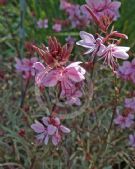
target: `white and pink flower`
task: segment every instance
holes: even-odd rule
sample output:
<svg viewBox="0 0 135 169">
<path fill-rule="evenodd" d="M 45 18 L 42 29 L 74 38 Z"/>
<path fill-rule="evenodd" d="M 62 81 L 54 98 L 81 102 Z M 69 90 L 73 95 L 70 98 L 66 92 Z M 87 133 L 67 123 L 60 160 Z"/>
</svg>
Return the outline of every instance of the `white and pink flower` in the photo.
<svg viewBox="0 0 135 169">
<path fill-rule="evenodd" d="M 55 146 L 59 144 L 62 140 L 63 134 L 67 134 L 70 133 L 70 129 L 61 124 L 60 119 L 57 117 L 43 117 L 41 121 L 42 122 L 36 121 L 35 122 L 35 123 L 31 125 L 31 127 L 37 134 L 36 139 L 38 142 L 39 143 L 43 143 L 47 145 L 49 141 L 50 138 L 52 142 Z"/>
</svg>

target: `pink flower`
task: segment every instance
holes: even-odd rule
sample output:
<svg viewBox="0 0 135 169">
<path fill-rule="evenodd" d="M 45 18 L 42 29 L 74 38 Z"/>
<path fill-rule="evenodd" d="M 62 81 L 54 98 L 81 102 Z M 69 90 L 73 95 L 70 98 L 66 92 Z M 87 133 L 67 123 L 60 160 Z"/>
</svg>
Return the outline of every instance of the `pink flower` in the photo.
<svg viewBox="0 0 135 169">
<path fill-rule="evenodd" d="M 36 138 L 39 143 L 45 143 L 47 146 L 49 139 L 51 139 L 53 144 L 56 145 L 57 145 L 61 142 L 63 134 L 66 134 L 70 132 L 70 131 L 71 130 L 66 127 L 62 125 L 61 124 L 59 118 L 55 117 L 43 117 L 41 121 L 42 122 L 35 121 L 35 123 L 31 125 L 31 127 L 37 134 Z"/>
<path fill-rule="evenodd" d="M 122 66 L 119 66 L 118 71 L 118 76 L 124 79 L 125 80 L 130 80 L 131 79 L 131 75 L 133 71 L 131 64 L 129 61 L 124 61 Z"/>
<path fill-rule="evenodd" d="M 74 44 L 76 40 L 76 39 L 70 36 L 69 36 L 65 39 L 67 43 L 68 42 L 70 44 Z"/>
<path fill-rule="evenodd" d="M 78 41 L 76 44 L 83 47 L 88 49 L 85 53 L 85 54 L 89 54 L 95 52 L 97 52 L 99 49 L 102 42 L 102 37 L 95 39 L 95 37 L 93 35 L 83 31 L 80 32 L 80 38 L 81 36 L 82 40 Z"/>
<path fill-rule="evenodd" d="M 64 11 L 66 12 L 68 16 L 68 20 L 71 24 L 72 28 L 80 28 L 85 27 L 89 24 L 90 20 L 88 15 L 86 11 L 85 9 L 84 11 L 83 7 L 82 9 L 80 5 L 76 4 L 69 3 L 69 2 L 65 0 L 61 0 L 60 9 L 66 10 Z"/>
<path fill-rule="evenodd" d="M 128 114 L 127 116 L 119 115 L 114 119 L 114 123 L 121 127 L 122 129 L 131 127 L 134 123 L 134 115 L 132 114 Z"/>
<path fill-rule="evenodd" d="M 126 98 L 125 101 L 125 107 L 128 108 L 129 108 L 135 111 L 135 97 L 131 98 Z"/>
<path fill-rule="evenodd" d="M 61 88 L 60 98 L 67 98 L 68 101 L 65 103 L 75 104 L 80 105 L 80 102 L 79 97 L 81 97 L 80 91 L 75 91 L 77 90 L 76 85 L 79 82 L 83 81 L 85 78 L 84 76 L 86 71 L 79 65 L 82 62 L 75 62 L 66 67 L 57 68 L 53 69 L 46 67 L 41 63 L 40 62 L 36 62 L 33 67 L 35 68 L 36 74 L 35 80 L 37 85 L 40 87 L 40 86 L 53 87 L 57 85 L 59 81 Z"/>
<path fill-rule="evenodd" d="M 130 134 L 129 137 L 129 145 L 135 148 L 135 134 Z"/>
<path fill-rule="evenodd" d="M 129 80 L 133 82 L 135 85 L 135 59 L 133 59 L 132 62 L 127 61 L 123 62 L 123 65 L 118 68 L 118 76 L 123 79 L 125 80 Z"/>
<path fill-rule="evenodd" d="M 33 70 L 33 65 L 36 61 L 37 62 L 38 59 L 36 57 L 32 57 L 34 58 L 28 59 L 25 58 L 21 60 L 17 58 L 16 60 L 16 64 L 15 67 L 17 71 L 17 72 L 21 72 L 23 74 L 23 78 L 26 79 L 30 78 L 30 77 L 35 75 L 34 68 Z"/>
<path fill-rule="evenodd" d="M 72 4 L 67 1 L 68 0 L 60 0 L 60 9 L 66 10 L 66 9 L 71 7 Z"/>
<path fill-rule="evenodd" d="M 97 54 L 101 59 L 104 59 L 104 63 L 105 63 L 111 67 L 112 69 L 116 69 L 115 68 L 117 65 L 117 59 L 121 59 L 125 60 L 128 59 L 129 56 L 127 52 L 128 52 L 130 48 L 129 47 L 117 46 L 115 44 L 111 44 L 106 47 L 106 46 L 102 44 L 100 47 L 100 48 Z"/>
<path fill-rule="evenodd" d="M 119 9 L 121 5 L 121 3 L 117 1 L 113 1 L 113 2 L 110 0 L 93 0 L 95 1 L 91 0 L 86 0 L 87 4 L 89 7 L 98 18 L 102 17 L 106 15 L 108 15 L 112 17 L 114 19 L 112 20 L 117 20 L 120 15 L 119 14 Z"/>
<path fill-rule="evenodd" d="M 82 97 L 82 92 L 80 90 L 76 90 L 71 94 L 69 94 L 71 95 L 67 97 L 66 104 L 71 105 L 76 104 L 78 106 L 82 105 L 81 104 L 80 97 Z"/>
<path fill-rule="evenodd" d="M 62 25 L 59 23 L 55 23 L 53 26 L 53 30 L 56 32 L 60 32 L 62 29 Z"/>
<path fill-rule="evenodd" d="M 39 19 L 37 23 L 38 28 L 46 28 L 44 29 L 48 28 L 48 19 L 44 19 L 44 20 Z"/>
<path fill-rule="evenodd" d="M 55 86 L 58 82 L 69 81 L 70 81 L 70 83 L 74 82 L 76 82 L 74 83 L 79 82 L 85 79 L 84 74 L 85 74 L 85 70 L 79 65 L 81 62 L 75 62 L 64 68 L 65 67 L 52 69 L 50 68 L 45 68 L 43 64 L 39 62 L 36 62 L 33 67 L 36 69 L 37 73 L 36 77 L 35 81 L 36 79 L 36 85 L 37 83 L 40 87 L 41 84 L 47 87 L 51 87 Z"/>
</svg>

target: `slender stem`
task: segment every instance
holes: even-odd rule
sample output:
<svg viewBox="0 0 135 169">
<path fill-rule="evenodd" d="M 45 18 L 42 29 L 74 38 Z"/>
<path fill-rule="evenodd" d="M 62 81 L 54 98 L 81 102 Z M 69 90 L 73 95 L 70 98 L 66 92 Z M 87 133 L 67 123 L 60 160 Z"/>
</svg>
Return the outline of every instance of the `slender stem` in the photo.
<svg viewBox="0 0 135 169">
<path fill-rule="evenodd" d="M 110 132 L 112 128 L 113 123 L 116 112 L 117 100 L 117 93 L 115 89 L 115 96 L 114 101 L 113 112 L 110 124 L 106 137 L 106 141 L 107 140 Z M 116 76 L 114 75 L 115 77 L 114 88 L 114 90 L 117 83 L 116 80 Z"/>
<path fill-rule="evenodd" d="M 22 94 L 20 104 L 20 108 L 24 107 L 23 106 L 26 94 L 29 84 L 29 80 L 30 82 L 29 78 L 26 83 L 24 91 L 22 88 Z"/>
<path fill-rule="evenodd" d="M 14 162 L 5 162 L 7 163 L 0 164 L 0 167 L 12 166 L 16 166 L 17 168 L 17 166 L 21 169 L 25 169 L 22 165 Z"/>
<path fill-rule="evenodd" d="M 34 165 L 36 160 L 36 154 L 31 161 L 31 164 L 30 169 L 34 169 Z"/>
<path fill-rule="evenodd" d="M 20 42 L 19 46 L 20 52 L 19 51 L 20 55 L 19 56 L 21 60 L 24 56 L 24 19 L 26 7 L 26 3 L 25 0 L 20 0 L 20 23 L 19 32 Z M 21 99 L 20 107 L 22 108 L 24 102 L 25 94 L 26 96 L 27 85 L 28 85 L 27 83 L 24 91 L 23 88 L 23 78 L 21 78 L 21 96 L 22 94 Z"/>
</svg>

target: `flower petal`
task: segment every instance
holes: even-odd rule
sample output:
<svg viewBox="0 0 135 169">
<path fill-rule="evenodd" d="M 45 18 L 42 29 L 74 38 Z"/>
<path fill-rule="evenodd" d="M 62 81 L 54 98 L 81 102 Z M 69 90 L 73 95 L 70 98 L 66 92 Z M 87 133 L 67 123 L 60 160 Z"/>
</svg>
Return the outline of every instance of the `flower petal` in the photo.
<svg viewBox="0 0 135 169">
<path fill-rule="evenodd" d="M 58 128 L 52 125 L 48 125 L 47 129 L 48 135 L 53 135 L 56 131 L 57 129 Z"/>
<path fill-rule="evenodd" d="M 60 128 L 63 133 L 70 133 L 70 129 L 64 126 L 65 125 L 60 125 Z"/>
<path fill-rule="evenodd" d="M 35 123 L 31 125 L 31 128 L 37 133 L 41 133 L 45 131 L 45 128 L 40 122 L 36 121 Z"/>
</svg>

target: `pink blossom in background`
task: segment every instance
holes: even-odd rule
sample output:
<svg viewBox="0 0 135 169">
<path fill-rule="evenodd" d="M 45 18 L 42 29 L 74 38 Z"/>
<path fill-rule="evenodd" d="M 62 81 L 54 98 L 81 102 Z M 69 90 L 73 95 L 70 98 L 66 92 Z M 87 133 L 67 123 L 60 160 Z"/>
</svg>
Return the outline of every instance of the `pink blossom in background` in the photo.
<svg viewBox="0 0 135 169">
<path fill-rule="evenodd" d="M 129 145 L 135 148 L 135 134 L 130 134 L 129 137 Z"/>
<path fill-rule="evenodd" d="M 121 59 L 124 60 L 128 59 L 129 56 L 127 52 L 128 52 L 130 48 L 128 47 L 118 46 L 114 44 L 111 44 L 106 47 L 106 46 L 102 44 L 100 47 L 100 48 L 97 54 L 100 58 L 104 60 L 104 63 L 108 65 L 109 66 L 111 67 L 109 68 L 115 69 L 117 65 L 117 59 Z"/>
<path fill-rule="evenodd" d="M 131 64 L 129 61 L 124 61 L 122 66 L 119 66 L 118 71 L 118 76 L 125 80 L 130 80 L 131 79 L 131 75 L 133 71 Z"/>
<path fill-rule="evenodd" d="M 60 9 L 62 9 L 67 13 L 69 22 L 71 23 L 72 28 L 80 28 L 85 27 L 90 23 L 90 19 L 87 12 L 82 8 L 81 7 L 81 6 L 77 4 L 73 4 L 69 2 L 66 0 L 61 0 L 60 3 L 61 1 L 60 5 Z"/>
<path fill-rule="evenodd" d="M 38 59 L 35 57 L 28 59 L 25 58 L 21 60 L 17 58 L 16 60 L 16 64 L 15 67 L 17 71 L 18 72 L 22 73 L 24 79 L 26 79 L 30 78 L 30 77 L 35 75 L 35 73 L 33 67 L 34 63 L 36 63 Z"/>
<path fill-rule="evenodd" d="M 88 49 L 85 53 L 85 54 L 89 54 L 93 52 L 98 52 L 99 49 L 102 43 L 102 37 L 100 37 L 96 39 L 95 38 L 93 35 L 86 32 L 85 31 L 81 31 L 80 34 L 80 36 L 82 40 L 81 40 L 75 43 L 78 45 Z"/>
<path fill-rule="evenodd" d="M 54 27 L 52 27 L 55 32 L 60 32 L 62 29 L 62 25 L 60 23 L 56 23 L 52 26 Z"/>
<path fill-rule="evenodd" d="M 66 42 L 70 44 L 74 44 L 76 40 L 76 39 L 71 36 L 69 36 L 65 39 L 66 41 Z"/>
<path fill-rule="evenodd" d="M 73 5 L 70 3 L 66 0 L 60 0 L 60 9 L 65 10 L 71 7 Z"/>
<path fill-rule="evenodd" d="M 108 15 L 114 19 L 112 20 L 116 20 L 118 19 L 120 15 L 119 14 L 119 9 L 121 5 L 121 2 L 108 0 L 86 0 L 86 2 L 89 7 L 98 18 Z"/>
<path fill-rule="evenodd" d="M 71 105 L 76 104 L 74 105 L 80 106 L 81 104 L 80 97 L 82 97 L 82 93 L 81 90 L 79 90 L 75 89 L 75 91 L 67 97 L 65 104 L 66 102 L 66 104 Z"/>
<path fill-rule="evenodd" d="M 126 128 L 127 128 L 131 127 L 134 123 L 134 115 L 130 113 L 131 114 L 125 115 L 127 116 L 121 115 L 116 115 L 118 116 L 114 119 L 114 123 L 123 129 Z"/>
<path fill-rule="evenodd" d="M 68 129 L 68 128 L 61 124 L 60 119 L 57 117 L 43 117 L 41 121 L 42 122 L 35 121 L 35 123 L 31 125 L 31 127 L 37 134 L 36 138 L 39 143 L 43 143 L 47 145 L 49 141 L 49 139 L 51 140 L 54 145 L 58 145 L 62 140 L 63 134 L 65 134 L 70 133 L 70 129 Z"/>
<path fill-rule="evenodd" d="M 118 76 L 123 79 L 126 80 L 132 81 L 135 85 L 135 60 L 134 58 L 131 62 L 127 61 L 123 62 L 123 65 L 121 66 L 119 66 L 118 70 L 117 73 L 118 71 Z"/>
<path fill-rule="evenodd" d="M 128 108 L 133 109 L 131 110 L 135 111 L 135 97 L 131 98 L 126 98 L 125 101 L 125 107 Z"/>
<path fill-rule="evenodd" d="M 38 28 L 46 28 L 44 29 L 48 28 L 48 19 L 44 19 L 44 20 L 39 19 L 37 23 Z"/>
</svg>

